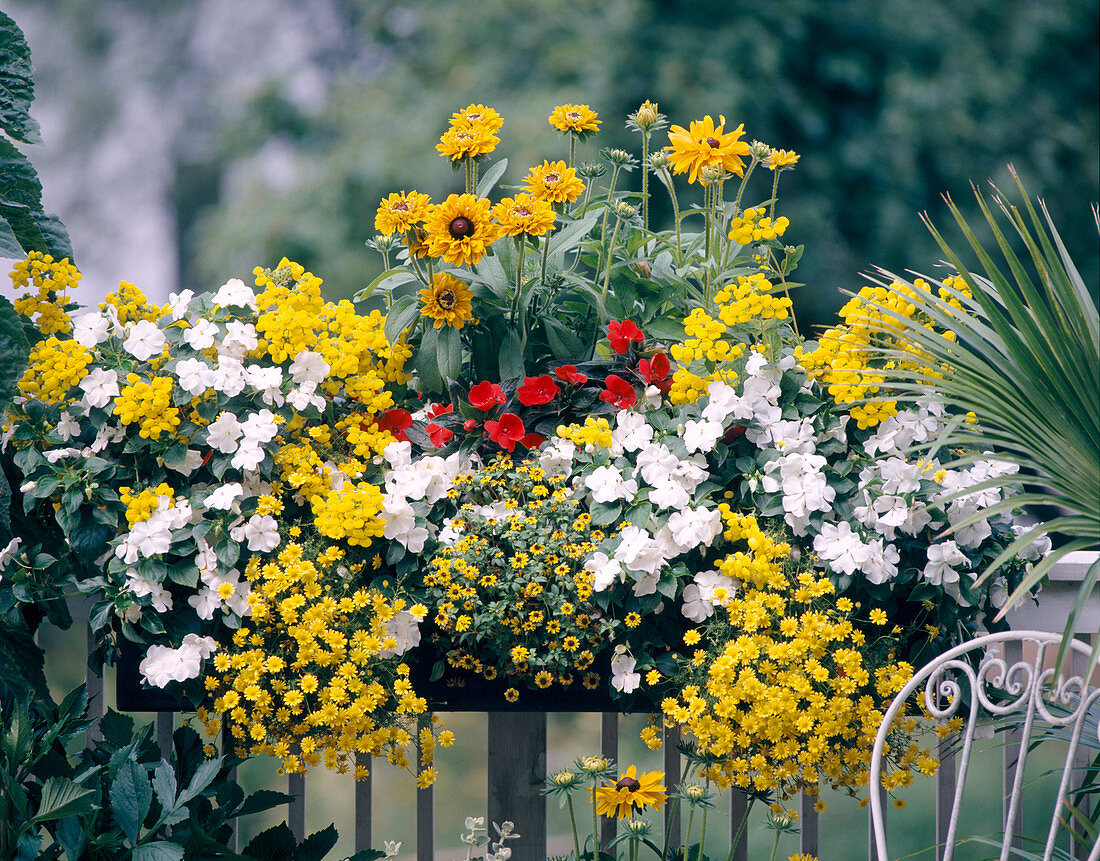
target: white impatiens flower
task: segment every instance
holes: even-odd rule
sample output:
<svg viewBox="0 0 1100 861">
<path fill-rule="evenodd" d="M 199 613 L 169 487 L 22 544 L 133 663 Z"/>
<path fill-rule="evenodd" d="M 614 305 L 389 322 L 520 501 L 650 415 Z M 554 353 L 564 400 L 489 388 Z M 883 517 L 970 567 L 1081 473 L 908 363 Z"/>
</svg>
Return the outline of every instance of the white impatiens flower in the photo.
<svg viewBox="0 0 1100 861">
<path fill-rule="evenodd" d="M 220 328 L 213 322 L 206 319 L 199 319 L 184 331 L 184 340 L 191 348 L 197 351 L 202 351 L 213 347 L 220 334 Z"/>
<path fill-rule="evenodd" d="M 739 399 L 736 390 L 725 382 L 715 381 L 709 384 L 707 389 L 709 400 L 707 406 L 703 408 L 702 415 L 703 419 L 711 422 L 724 423 L 726 418 L 732 413 Z"/>
<path fill-rule="evenodd" d="M 214 379 L 212 383 L 213 388 L 229 397 L 234 397 L 243 391 L 247 382 L 243 364 L 237 359 L 228 355 L 219 355 L 219 361 L 217 366 L 214 370 Z"/>
<path fill-rule="evenodd" d="M 616 427 L 612 434 L 613 446 L 617 446 L 620 451 L 634 451 L 642 448 L 650 443 L 654 435 L 654 428 L 649 424 L 644 415 L 623 410 L 616 415 Z"/>
<path fill-rule="evenodd" d="M 837 524 L 826 523 L 822 525 L 821 532 L 814 538 L 813 549 L 821 559 L 828 562 L 833 571 L 837 573 L 850 575 L 866 563 L 870 551 L 858 534 L 853 532 L 850 524 L 844 520 Z"/>
<path fill-rule="evenodd" d="M 246 382 L 261 393 L 264 403 L 277 407 L 283 405 L 284 397 L 281 388 L 283 381 L 283 374 L 281 369 L 277 367 L 268 367 L 252 364 L 245 367 Z"/>
<path fill-rule="evenodd" d="M 203 504 L 209 509 L 230 510 L 233 506 L 234 501 L 244 496 L 242 485 L 238 482 L 231 482 L 218 487 L 206 496 Z"/>
<path fill-rule="evenodd" d="M 419 627 L 420 621 L 409 610 L 402 610 L 385 623 L 384 632 L 386 641 L 393 640 L 393 648 L 384 648 L 380 650 L 379 657 L 384 659 L 400 655 L 419 645 L 421 637 Z"/>
<path fill-rule="evenodd" d="M 235 320 L 226 323 L 226 332 L 219 349 L 219 358 L 228 356 L 240 361 L 248 351 L 255 350 L 258 346 L 258 339 L 257 332 L 253 324 Z"/>
<path fill-rule="evenodd" d="M 637 458 L 637 465 L 636 469 L 646 483 L 655 487 L 672 476 L 680 462 L 678 457 L 662 444 L 652 444 L 642 449 Z"/>
<path fill-rule="evenodd" d="M 613 557 L 630 570 L 654 575 L 666 560 L 660 546 L 647 530 L 628 524 L 619 532 L 619 544 Z"/>
<path fill-rule="evenodd" d="M 137 597 L 149 597 L 155 610 L 162 613 L 172 609 L 173 605 L 172 595 L 161 583 L 150 580 L 142 576 L 134 569 L 127 569 L 126 574 L 127 580 L 125 588 Z"/>
<path fill-rule="evenodd" d="M 90 407 L 102 408 L 107 406 L 113 398 L 120 394 L 118 371 L 96 367 L 80 380 L 79 386 L 85 393 L 82 401 Z"/>
<path fill-rule="evenodd" d="M 667 522 L 667 529 L 683 553 L 702 545 L 709 547 L 717 536 L 724 531 L 720 513 L 717 509 L 695 508 L 688 508 L 672 513 Z"/>
<path fill-rule="evenodd" d="M 625 693 L 631 693 L 641 685 L 641 674 L 634 671 L 637 659 L 626 653 L 626 647 L 618 644 L 615 648 L 615 654 L 611 661 L 612 685 L 616 690 Z"/>
<path fill-rule="evenodd" d="M 382 515 L 385 523 L 384 538 L 392 540 L 396 540 L 413 553 L 421 553 L 428 537 L 428 530 L 422 526 L 417 526 L 415 511 L 407 499 L 399 494 L 389 493 L 384 498 Z"/>
<path fill-rule="evenodd" d="M 889 495 L 912 493 L 920 488 L 920 468 L 915 464 L 911 464 L 899 458 L 890 458 L 878 464 L 879 473 L 882 479 L 882 492 Z"/>
<path fill-rule="evenodd" d="M 74 437 L 78 436 L 81 432 L 80 424 L 66 411 L 62 411 L 54 431 L 65 441 L 68 441 Z"/>
<path fill-rule="evenodd" d="M 697 623 L 701 623 L 711 616 L 720 602 L 714 592 L 719 589 L 724 590 L 723 601 L 733 597 L 736 591 L 733 579 L 723 575 L 714 569 L 696 574 L 692 583 L 686 586 L 683 592 L 684 603 L 681 609 L 682 615 Z"/>
<path fill-rule="evenodd" d="M 301 385 L 307 383 L 320 384 L 327 376 L 332 369 L 320 353 L 305 350 L 301 350 L 295 356 L 289 370 L 295 383 Z"/>
<path fill-rule="evenodd" d="M 549 475 L 557 475 L 569 472 L 576 454 L 576 446 L 572 441 L 558 437 L 554 437 L 539 450 L 539 465 Z"/>
<path fill-rule="evenodd" d="M 195 295 L 194 291 L 190 289 L 186 289 L 178 293 L 172 291 L 169 295 L 169 299 L 168 303 L 171 313 L 174 322 L 181 320 L 187 315 L 189 308 L 189 304 Z"/>
<path fill-rule="evenodd" d="M 73 340 L 87 348 L 91 348 L 105 341 L 109 336 L 110 321 L 104 314 L 97 312 L 89 312 L 73 318 Z"/>
<path fill-rule="evenodd" d="M 230 536 L 236 541 L 247 541 L 247 546 L 250 551 L 257 552 L 269 552 L 279 545 L 280 539 L 277 522 L 272 516 L 255 514 L 247 522 L 230 530 Z"/>
<path fill-rule="evenodd" d="M 15 557 L 22 542 L 21 537 L 14 537 L 3 550 L 0 550 L 0 571 L 5 570 L 10 563 Z"/>
<path fill-rule="evenodd" d="M 584 563 L 584 568 L 593 574 L 593 591 L 598 592 L 604 591 L 623 577 L 622 566 L 619 560 L 609 557 L 601 551 L 597 551 Z"/>
<path fill-rule="evenodd" d="M 869 581 L 875 584 L 882 584 L 896 576 L 898 572 L 897 564 L 900 560 L 899 552 L 893 544 L 885 544 L 883 538 L 876 538 L 867 543 L 867 556 L 861 566 L 862 571 Z"/>
<path fill-rule="evenodd" d="M 1033 562 L 1040 560 L 1049 552 L 1052 546 L 1051 538 L 1047 535 L 1041 535 L 1016 553 L 1021 560 Z M 1017 539 L 1033 528 L 1022 524 L 1013 524 L 1012 529 Z"/>
<path fill-rule="evenodd" d="M 186 476 L 190 475 L 203 464 L 203 456 L 199 451 L 192 449 L 187 449 L 182 463 L 164 464 L 169 468 Z"/>
<path fill-rule="evenodd" d="M 224 454 L 231 454 L 237 451 L 238 443 L 243 433 L 241 425 L 234 414 L 228 411 L 223 411 L 214 422 L 210 423 L 206 428 L 207 438 L 207 444 Z"/>
<path fill-rule="evenodd" d="M 234 306 L 242 308 L 249 308 L 255 312 L 257 308 L 255 292 L 239 279 L 234 278 L 226 282 L 213 296 L 214 303 L 219 306 Z"/>
<path fill-rule="evenodd" d="M 707 420 L 700 421 L 688 420 L 685 424 L 682 436 L 687 452 L 707 452 L 712 450 L 724 433 L 724 429 L 721 423 Z"/>
<path fill-rule="evenodd" d="M 589 490 L 592 501 L 599 503 L 608 503 L 618 500 L 632 499 L 639 489 L 636 479 L 624 479 L 621 470 L 613 466 L 601 466 L 585 477 L 584 484 Z"/>
<path fill-rule="evenodd" d="M 969 565 L 969 561 L 952 539 L 938 544 L 933 544 L 928 547 L 927 554 L 928 561 L 922 573 L 925 579 L 933 585 L 939 586 L 958 582 L 959 575 L 954 566 Z"/>
<path fill-rule="evenodd" d="M 181 682 L 199 677 L 203 660 L 209 658 L 217 648 L 216 643 L 212 637 L 200 637 L 195 634 L 187 634 L 179 648 L 156 645 L 150 646 L 138 667 L 144 682 L 154 687 L 163 688 L 172 681 Z"/>
<path fill-rule="evenodd" d="M 175 373 L 179 379 L 180 387 L 194 397 L 200 396 L 213 386 L 217 376 L 213 368 L 200 359 L 189 358 L 178 361 L 175 367 Z"/>
<path fill-rule="evenodd" d="M 140 361 L 145 361 L 162 352 L 166 342 L 165 333 L 158 328 L 157 324 L 147 320 L 142 320 L 129 325 L 127 336 L 123 344 L 124 349 Z"/>
<path fill-rule="evenodd" d="M 687 506 L 690 501 L 690 494 L 681 482 L 671 477 L 659 483 L 659 484 L 649 491 L 649 501 L 661 509 L 679 509 Z"/>
</svg>

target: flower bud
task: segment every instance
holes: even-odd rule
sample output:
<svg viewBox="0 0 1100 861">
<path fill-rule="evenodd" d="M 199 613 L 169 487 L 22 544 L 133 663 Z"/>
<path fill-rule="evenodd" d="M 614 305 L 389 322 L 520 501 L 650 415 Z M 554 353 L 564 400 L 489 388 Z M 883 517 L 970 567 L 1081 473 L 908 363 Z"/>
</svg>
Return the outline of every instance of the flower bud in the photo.
<svg viewBox="0 0 1100 861">
<path fill-rule="evenodd" d="M 656 121 L 658 116 L 658 107 L 657 103 L 650 102 L 647 98 L 638 109 L 635 115 L 634 119 L 639 128 L 646 130 L 653 126 Z"/>
<path fill-rule="evenodd" d="M 666 167 L 669 160 L 669 156 L 667 152 L 663 150 L 660 150 L 651 154 L 649 159 L 651 167 L 655 170 L 660 170 Z"/>
<path fill-rule="evenodd" d="M 705 186 L 713 183 L 722 181 L 726 175 L 725 169 L 720 165 L 706 165 L 699 169 L 699 179 Z"/>
<path fill-rule="evenodd" d="M 761 161 L 767 158 L 771 153 L 771 147 L 761 141 L 755 140 L 750 144 L 750 154 L 754 160 Z"/>
<path fill-rule="evenodd" d="M 595 179 L 603 176 L 606 172 L 606 167 L 603 163 L 597 162 L 584 162 L 577 169 L 577 173 L 581 176 L 587 179 Z"/>
<path fill-rule="evenodd" d="M 620 218 L 626 220 L 634 217 L 637 213 L 637 208 L 634 206 L 623 201 L 621 201 L 616 204 L 615 209 L 616 215 Z"/>
<path fill-rule="evenodd" d="M 614 165 L 621 168 L 625 167 L 629 169 L 634 165 L 635 161 L 628 151 L 616 148 L 610 148 L 602 151 L 601 156 Z"/>
</svg>

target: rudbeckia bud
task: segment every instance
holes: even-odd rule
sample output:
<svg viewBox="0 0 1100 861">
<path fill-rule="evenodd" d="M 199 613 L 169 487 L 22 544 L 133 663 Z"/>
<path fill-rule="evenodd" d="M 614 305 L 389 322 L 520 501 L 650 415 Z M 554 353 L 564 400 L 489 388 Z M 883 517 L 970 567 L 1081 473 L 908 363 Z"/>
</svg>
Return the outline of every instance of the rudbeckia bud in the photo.
<svg viewBox="0 0 1100 861">
<path fill-rule="evenodd" d="M 577 167 L 577 173 L 581 176 L 587 179 L 594 179 L 603 176 L 606 172 L 606 167 L 603 163 L 595 162 L 586 162 Z"/>
<path fill-rule="evenodd" d="M 618 216 L 622 219 L 627 220 L 634 217 L 637 213 L 637 208 L 623 201 L 621 201 L 616 204 L 615 211 Z"/>
<path fill-rule="evenodd" d="M 637 819 L 631 819 L 624 823 L 625 831 L 632 836 L 637 837 L 647 836 L 650 833 L 651 827 L 648 821 Z"/>
<path fill-rule="evenodd" d="M 705 165 L 699 171 L 699 178 L 702 183 L 706 185 L 716 182 L 722 181 L 726 175 L 726 170 L 720 165 Z"/>
<path fill-rule="evenodd" d="M 668 153 L 663 150 L 651 153 L 649 161 L 654 170 L 661 170 L 667 166 L 669 159 Z"/>
<path fill-rule="evenodd" d="M 631 167 L 635 161 L 627 151 L 616 148 L 612 149 L 606 149 L 600 153 L 604 158 L 614 165 L 621 167 Z"/>
<path fill-rule="evenodd" d="M 770 146 L 758 140 L 754 140 L 750 145 L 750 153 L 753 159 L 760 161 L 764 160 L 770 155 L 772 150 Z"/>
<path fill-rule="evenodd" d="M 650 102 L 647 98 L 638 109 L 635 115 L 635 123 L 643 130 L 649 129 L 656 122 L 658 115 L 658 108 L 657 103 Z"/>
</svg>

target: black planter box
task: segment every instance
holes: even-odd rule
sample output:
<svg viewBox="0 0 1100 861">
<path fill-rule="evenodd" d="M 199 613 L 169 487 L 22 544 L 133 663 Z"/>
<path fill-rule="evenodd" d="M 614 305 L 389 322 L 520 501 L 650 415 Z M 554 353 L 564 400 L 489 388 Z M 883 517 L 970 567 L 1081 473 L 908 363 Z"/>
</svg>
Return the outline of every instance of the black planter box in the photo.
<svg viewBox="0 0 1100 861">
<path fill-rule="evenodd" d="M 146 647 L 120 636 L 118 640 L 119 652 L 116 664 L 116 709 L 126 712 L 166 712 L 195 711 L 195 705 L 182 683 L 170 682 L 164 689 L 148 687 L 142 684 L 139 667 Z"/>
</svg>

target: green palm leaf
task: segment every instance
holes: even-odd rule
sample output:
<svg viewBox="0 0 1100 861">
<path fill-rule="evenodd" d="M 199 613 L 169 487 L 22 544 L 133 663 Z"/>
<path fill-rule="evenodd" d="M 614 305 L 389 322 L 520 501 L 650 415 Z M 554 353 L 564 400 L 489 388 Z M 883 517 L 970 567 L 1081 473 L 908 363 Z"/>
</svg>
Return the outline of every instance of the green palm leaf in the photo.
<svg viewBox="0 0 1100 861">
<path fill-rule="evenodd" d="M 883 386 L 903 401 L 921 398 L 931 388 L 950 409 L 975 414 L 976 423 L 956 423 L 940 446 L 995 450 L 999 458 L 1017 464 L 1021 471 L 995 480 L 1023 494 L 1016 501 L 1058 507 L 1061 516 L 1040 525 L 1014 544 L 982 574 L 987 577 L 1034 539 L 1048 533 L 1062 545 L 1034 568 L 1009 598 L 1002 615 L 1045 577 L 1051 565 L 1067 551 L 1100 548 L 1100 324 L 1096 306 L 1042 202 L 1037 213 L 1016 173 L 1011 171 L 1023 199 L 1022 207 L 1010 204 L 995 186 L 991 206 L 976 188 L 975 195 L 1002 259 L 995 262 L 950 197 L 947 206 L 979 265 L 972 270 L 928 218 L 924 221 L 949 261 L 969 288 L 970 297 L 926 276 L 921 276 L 963 306 L 962 313 L 934 290 L 906 298 L 936 325 L 932 328 L 882 305 L 875 305 L 883 321 L 866 321 L 889 344 L 896 339 L 904 346 L 883 351 L 889 357 L 907 360 L 908 370 L 884 371 Z M 1076 607 L 1082 607 L 1096 583 L 1097 564 L 1082 583 Z M 882 270 L 879 285 L 907 281 Z M 914 354 L 922 357 L 926 370 L 912 370 Z M 941 331 L 954 332 L 953 340 L 943 336 Z M 942 377 L 929 369 L 943 369 Z"/>
</svg>

